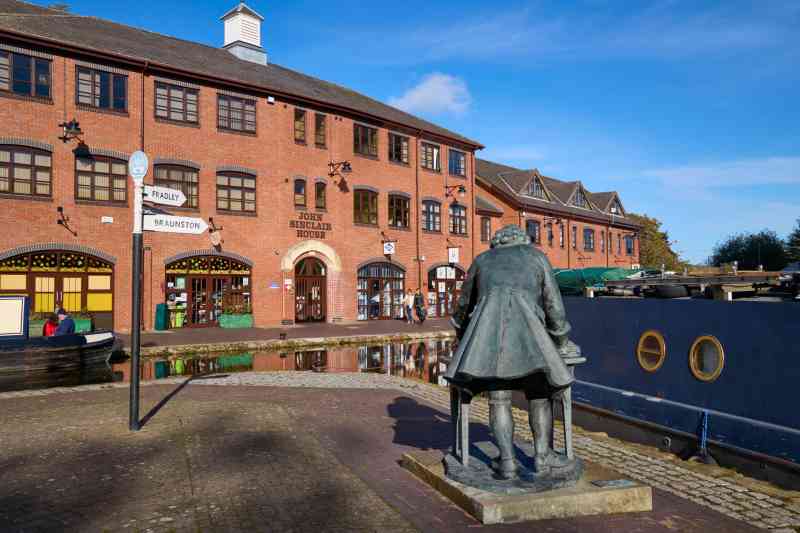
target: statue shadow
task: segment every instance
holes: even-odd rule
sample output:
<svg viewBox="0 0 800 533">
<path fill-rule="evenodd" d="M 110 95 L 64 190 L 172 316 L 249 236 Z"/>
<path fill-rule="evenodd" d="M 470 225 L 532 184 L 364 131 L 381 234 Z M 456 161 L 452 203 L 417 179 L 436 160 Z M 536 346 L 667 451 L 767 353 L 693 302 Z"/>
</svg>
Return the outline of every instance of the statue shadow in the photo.
<svg viewBox="0 0 800 533">
<path fill-rule="evenodd" d="M 437 450 L 447 453 L 451 450 L 454 436 L 449 413 L 444 413 L 408 397 L 397 397 L 387 408 L 388 416 L 395 419 L 393 443 L 423 451 Z M 491 441 L 491 436 L 487 426 L 473 421 L 470 425 L 470 453 L 472 457 L 487 463 L 491 463 L 491 458 L 482 450 L 474 445 L 478 442 Z"/>
</svg>

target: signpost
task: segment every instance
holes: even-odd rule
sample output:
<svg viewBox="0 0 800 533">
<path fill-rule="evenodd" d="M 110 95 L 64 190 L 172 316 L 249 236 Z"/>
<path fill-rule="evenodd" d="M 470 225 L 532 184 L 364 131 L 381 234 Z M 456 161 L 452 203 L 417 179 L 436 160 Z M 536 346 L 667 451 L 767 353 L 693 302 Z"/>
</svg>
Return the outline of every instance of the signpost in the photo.
<svg viewBox="0 0 800 533">
<path fill-rule="evenodd" d="M 150 231 L 185 234 L 202 234 L 208 229 L 207 223 L 200 218 L 174 216 L 161 210 L 149 208 L 147 213 L 143 212 L 143 200 L 157 204 L 176 207 L 182 206 L 187 200 L 182 191 L 164 187 L 144 185 L 143 181 L 149 170 L 149 160 L 144 152 L 138 151 L 131 156 L 128 165 L 128 170 L 134 185 L 133 257 L 132 284 L 131 372 L 129 422 L 129 430 L 138 431 L 141 427 L 139 416 L 140 376 L 139 372 L 141 343 L 140 336 L 141 325 L 142 269 L 142 231 Z"/>
<path fill-rule="evenodd" d="M 134 209 L 132 251 L 132 317 L 131 340 L 131 370 L 129 420 L 129 430 L 134 431 L 140 430 L 139 409 L 139 388 L 141 309 L 141 284 L 143 245 L 142 226 L 142 197 L 143 181 L 148 171 L 149 161 L 145 153 L 140 150 L 131 155 L 128 165 L 128 171 L 133 181 L 134 187 Z"/>
</svg>

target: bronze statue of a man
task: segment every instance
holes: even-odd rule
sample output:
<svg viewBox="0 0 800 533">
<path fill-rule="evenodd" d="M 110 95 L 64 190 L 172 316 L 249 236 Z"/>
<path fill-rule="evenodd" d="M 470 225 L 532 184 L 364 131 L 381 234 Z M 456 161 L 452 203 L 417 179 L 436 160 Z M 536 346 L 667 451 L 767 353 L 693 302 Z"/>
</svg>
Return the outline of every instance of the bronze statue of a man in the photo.
<svg viewBox="0 0 800 533">
<path fill-rule="evenodd" d="M 570 326 L 566 319 L 563 302 L 549 262 L 544 254 L 531 245 L 530 237 L 517 225 L 508 225 L 494 234 L 490 250 L 479 255 L 474 261 L 468 273 L 452 319 L 460 342 L 445 375 L 450 382 L 475 394 L 489 391 L 490 426 L 500 452 L 500 459 L 494 469 L 501 478 L 509 479 L 515 477 L 517 469 L 513 444 L 514 424 L 511 409 L 512 390 L 523 390 L 530 404 L 529 420 L 534 437 L 535 466 L 537 473 L 548 473 L 551 469 L 567 466 L 570 461 L 552 450 L 552 398 L 575 380 L 561 357 L 578 348 L 567 339 Z"/>
</svg>

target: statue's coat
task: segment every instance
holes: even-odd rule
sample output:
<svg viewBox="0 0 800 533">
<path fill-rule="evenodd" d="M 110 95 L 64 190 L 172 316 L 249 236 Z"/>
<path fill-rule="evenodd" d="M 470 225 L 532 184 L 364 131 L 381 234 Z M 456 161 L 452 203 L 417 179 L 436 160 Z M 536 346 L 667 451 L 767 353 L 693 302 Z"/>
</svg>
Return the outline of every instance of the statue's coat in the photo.
<svg viewBox="0 0 800 533">
<path fill-rule="evenodd" d="M 564 305 L 549 262 L 544 254 L 529 244 L 511 244 L 497 246 L 477 256 L 468 272 L 452 320 L 457 331 L 460 342 L 445 375 L 448 380 L 467 386 L 471 380 L 505 380 L 522 378 L 536 372 L 545 372 L 551 386 L 560 388 L 571 384 L 573 379 L 559 352 L 559 348 L 567 343 L 570 326 L 566 319 Z"/>
</svg>

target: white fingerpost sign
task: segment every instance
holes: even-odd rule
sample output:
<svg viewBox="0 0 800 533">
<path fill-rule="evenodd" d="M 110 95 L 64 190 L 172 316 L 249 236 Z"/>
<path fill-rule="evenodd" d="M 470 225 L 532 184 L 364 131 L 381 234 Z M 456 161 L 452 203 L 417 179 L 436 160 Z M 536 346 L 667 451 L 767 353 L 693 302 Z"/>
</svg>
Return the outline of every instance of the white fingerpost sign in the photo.
<svg viewBox="0 0 800 533">
<path fill-rule="evenodd" d="M 394 255 L 396 251 L 396 242 L 394 241 L 387 241 L 383 242 L 383 251 L 384 255 Z"/>
<path fill-rule="evenodd" d="M 457 247 L 449 247 L 448 250 L 448 262 L 451 264 L 458 264 L 459 262 L 459 248 Z"/>
<path fill-rule="evenodd" d="M 186 234 L 203 234 L 209 227 L 203 218 L 184 217 L 161 214 L 155 214 L 144 216 L 144 230 L 149 231 Z"/>
<path fill-rule="evenodd" d="M 144 200 L 152 202 L 157 204 L 178 207 L 182 206 L 186 201 L 186 196 L 182 191 L 170 188 L 146 185 L 144 185 Z"/>
<path fill-rule="evenodd" d="M 131 156 L 128 163 L 128 167 L 129 173 L 135 182 L 141 183 L 147 174 L 149 167 L 149 160 L 146 154 L 141 151 L 136 151 Z"/>
</svg>

